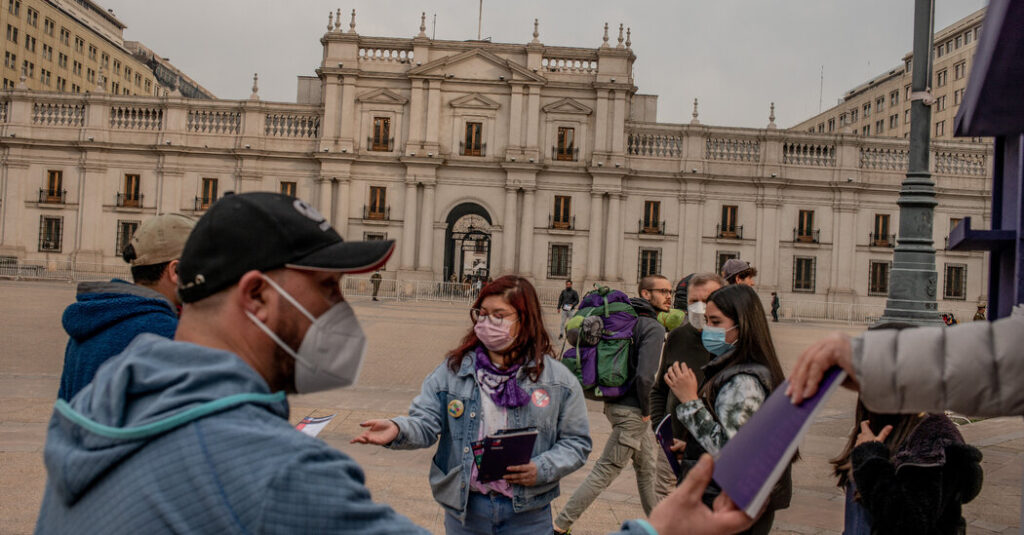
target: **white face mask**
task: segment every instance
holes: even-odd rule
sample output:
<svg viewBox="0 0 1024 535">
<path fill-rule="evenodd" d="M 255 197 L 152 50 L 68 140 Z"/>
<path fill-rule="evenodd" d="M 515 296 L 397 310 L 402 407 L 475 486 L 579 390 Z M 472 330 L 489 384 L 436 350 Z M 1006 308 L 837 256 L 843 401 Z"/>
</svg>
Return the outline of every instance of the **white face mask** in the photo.
<svg viewBox="0 0 1024 535">
<path fill-rule="evenodd" d="M 295 385 L 297 393 L 309 393 L 354 385 L 358 377 L 366 350 L 367 342 L 363 331 L 350 305 L 344 301 L 337 303 L 315 319 L 303 306 L 275 282 L 264 275 L 265 280 L 298 310 L 312 322 L 303 339 L 297 352 L 285 343 L 268 327 L 247 310 L 246 315 L 283 350 L 296 360 Z"/>
<path fill-rule="evenodd" d="M 687 311 L 687 319 L 690 325 L 692 325 L 696 330 L 700 331 L 706 326 L 706 318 L 705 314 L 706 310 L 706 303 L 701 301 L 688 304 Z"/>
</svg>

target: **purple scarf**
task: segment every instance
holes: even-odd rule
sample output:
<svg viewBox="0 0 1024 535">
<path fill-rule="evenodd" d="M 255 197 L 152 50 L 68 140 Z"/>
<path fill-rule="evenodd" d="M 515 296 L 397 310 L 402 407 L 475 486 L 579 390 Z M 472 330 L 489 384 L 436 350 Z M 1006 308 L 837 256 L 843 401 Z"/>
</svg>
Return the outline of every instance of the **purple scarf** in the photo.
<svg viewBox="0 0 1024 535">
<path fill-rule="evenodd" d="M 488 394 L 496 405 L 502 407 L 519 407 L 525 405 L 531 397 L 517 384 L 516 376 L 521 364 L 514 365 L 504 370 L 497 368 L 491 361 L 485 349 L 478 346 L 475 351 L 476 380 L 482 391 Z"/>
</svg>

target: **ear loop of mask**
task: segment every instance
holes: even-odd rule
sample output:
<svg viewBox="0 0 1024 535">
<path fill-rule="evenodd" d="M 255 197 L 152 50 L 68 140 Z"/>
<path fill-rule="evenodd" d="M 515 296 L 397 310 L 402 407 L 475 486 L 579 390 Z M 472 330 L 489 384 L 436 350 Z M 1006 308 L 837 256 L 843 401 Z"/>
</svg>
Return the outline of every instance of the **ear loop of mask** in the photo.
<svg viewBox="0 0 1024 535">
<path fill-rule="evenodd" d="M 246 309 L 245 313 L 248 318 L 280 347 L 295 359 L 312 368 L 311 364 L 299 356 L 297 352 L 286 343 L 275 333 L 254 315 Z M 290 295 L 271 279 L 261 274 L 261 277 L 282 296 L 312 322 L 315 322 L 315 318 Z"/>
</svg>

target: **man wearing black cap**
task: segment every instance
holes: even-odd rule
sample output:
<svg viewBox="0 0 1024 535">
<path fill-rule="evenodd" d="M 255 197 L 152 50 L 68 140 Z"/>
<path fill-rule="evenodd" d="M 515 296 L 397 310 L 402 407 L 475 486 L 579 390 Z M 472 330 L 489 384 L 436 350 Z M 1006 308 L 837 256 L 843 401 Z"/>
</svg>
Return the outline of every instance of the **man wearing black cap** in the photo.
<svg viewBox="0 0 1024 535">
<path fill-rule="evenodd" d="M 225 196 L 197 223 L 182 252 L 179 267 L 179 292 L 185 307 L 174 340 L 142 334 L 123 353 L 109 361 L 71 403 L 58 401 L 44 451 L 48 481 L 36 531 L 43 533 L 295 533 L 322 532 L 373 533 L 426 533 L 385 505 L 372 502 L 361 468 L 346 455 L 291 428 L 285 393 L 309 393 L 352 384 L 356 380 L 367 343 L 357 320 L 338 289 L 341 274 L 375 271 L 385 263 L 395 248 L 392 241 L 344 242 L 317 211 L 301 200 L 271 192 Z"/>
</svg>

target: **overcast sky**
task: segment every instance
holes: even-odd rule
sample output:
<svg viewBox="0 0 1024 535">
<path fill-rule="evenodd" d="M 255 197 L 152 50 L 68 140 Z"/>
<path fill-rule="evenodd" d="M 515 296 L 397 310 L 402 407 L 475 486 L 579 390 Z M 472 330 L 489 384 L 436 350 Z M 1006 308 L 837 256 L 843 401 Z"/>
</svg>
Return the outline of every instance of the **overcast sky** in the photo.
<svg viewBox="0 0 1024 535">
<path fill-rule="evenodd" d="M 763 128 L 768 123 L 769 103 L 775 101 L 777 125 L 787 128 L 819 112 L 819 96 L 825 110 L 847 90 L 897 65 L 912 46 L 913 0 L 675 0 L 659 2 L 636 0 L 612 2 L 601 0 L 484 0 L 482 33 L 496 42 L 525 43 L 532 39 L 532 19 L 540 18 L 540 40 L 547 45 L 599 47 L 604 21 L 612 25 L 611 43 L 614 47 L 619 22 L 632 28 L 632 48 L 636 56 L 635 79 L 641 93 L 659 94 L 658 121 L 689 122 L 694 97 L 700 99 L 700 120 L 706 124 Z M 343 27 L 347 29 L 349 10 L 357 9 L 357 33 L 374 36 L 413 37 L 418 31 L 420 11 L 428 12 L 428 36 L 436 13 L 436 39 L 464 40 L 476 38 L 479 0 L 361 0 L 343 5 L 333 0 L 177 0 L 173 1 L 97 0 L 126 24 L 125 39 L 141 41 L 222 99 L 243 99 L 250 96 L 253 72 L 260 75 L 260 97 L 265 100 L 295 102 L 297 75 L 312 75 L 323 55 L 319 39 L 326 29 L 328 12 L 340 7 L 344 11 Z M 936 0 L 935 29 L 939 30 L 986 5 L 984 0 Z"/>
</svg>

